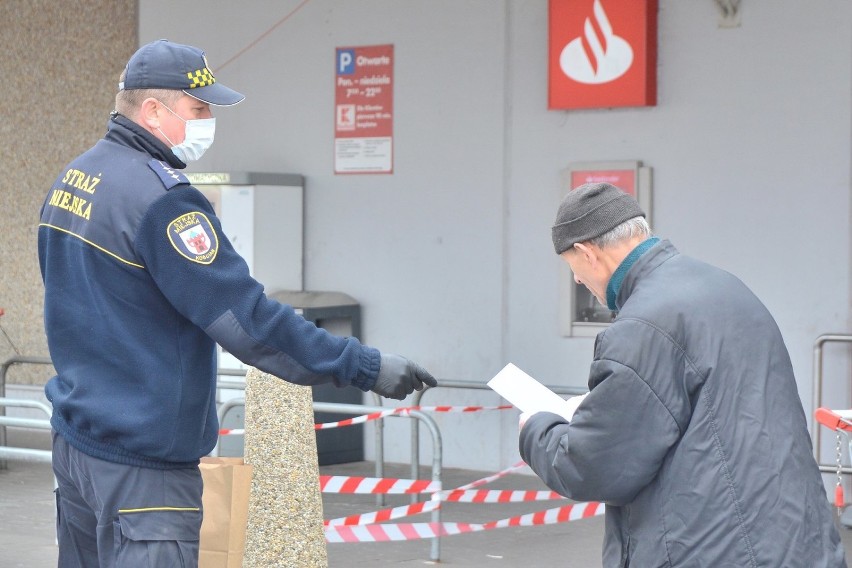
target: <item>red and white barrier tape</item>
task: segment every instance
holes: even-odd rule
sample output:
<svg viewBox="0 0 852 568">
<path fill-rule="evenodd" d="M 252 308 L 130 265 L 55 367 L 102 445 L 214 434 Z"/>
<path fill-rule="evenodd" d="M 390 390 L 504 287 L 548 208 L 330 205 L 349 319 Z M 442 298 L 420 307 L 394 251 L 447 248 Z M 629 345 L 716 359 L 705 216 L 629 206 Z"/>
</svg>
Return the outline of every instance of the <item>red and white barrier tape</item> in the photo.
<svg viewBox="0 0 852 568">
<path fill-rule="evenodd" d="M 220 429 L 218 433 L 219 433 L 219 436 L 234 435 L 244 435 L 245 433 L 245 429 Z"/>
<path fill-rule="evenodd" d="M 603 514 L 605 507 L 603 503 L 597 502 L 575 504 L 522 515 L 482 524 L 453 522 L 377 524 L 353 526 L 329 526 L 325 528 L 326 541 L 330 543 L 357 542 L 375 542 L 413 540 L 489 530 L 514 526 L 530 526 L 562 523 L 587 518 Z"/>
<path fill-rule="evenodd" d="M 465 413 L 489 410 L 504 410 L 514 408 L 510 405 L 502 405 L 500 406 L 433 406 L 429 407 L 425 406 L 418 406 L 394 408 L 379 412 L 362 415 L 339 421 L 319 424 L 315 424 L 314 428 L 318 430 L 342 427 L 359 424 L 393 415 L 397 415 L 404 416 L 408 415 L 413 411 L 436 412 L 465 412 Z"/>
<path fill-rule="evenodd" d="M 458 490 L 467 490 L 482 486 L 487 484 L 517 470 L 527 467 L 527 463 L 521 461 L 501 471 L 486 477 L 456 488 Z"/>
<path fill-rule="evenodd" d="M 352 418 L 334 422 L 315 424 L 313 429 L 318 430 L 329 429 L 359 424 L 393 415 L 397 415 L 404 416 L 409 415 L 413 411 L 436 412 L 462 412 L 466 413 L 490 410 L 505 410 L 513 408 L 511 405 L 503 405 L 499 406 L 418 406 L 394 408 L 383 411 L 357 416 Z M 219 430 L 219 436 L 236 435 L 245 435 L 245 429 L 226 429 L 224 428 Z"/>
<path fill-rule="evenodd" d="M 555 492 L 551 491 L 511 490 L 466 490 L 456 489 L 452 490 L 442 491 L 434 495 L 433 499 L 448 502 L 475 503 L 510 503 L 540 501 L 562 499 L 566 498 Z"/>
<path fill-rule="evenodd" d="M 512 503 L 564 499 L 564 497 L 552 491 L 523 491 L 501 490 L 451 490 L 434 492 L 430 501 L 420 502 L 410 505 L 381 510 L 373 512 L 353 515 L 325 521 L 325 526 L 356 525 L 367 525 L 424 513 L 430 512 L 440 508 L 442 502 L 477 503 Z"/>
<path fill-rule="evenodd" d="M 338 476 L 320 475 L 320 482 L 321 493 L 373 494 L 406 494 L 433 493 L 441 490 L 441 483 L 434 481 L 407 479 Z"/>
<path fill-rule="evenodd" d="M 381 522 L 438 510 L 443 502 L 476 503 L 511 503 L 563 499 L 561 495 L 551 491 L 505 490 L 481 490 L 475 489 L 527 466 L 524 462 L 519 462 L 502 471 L 451 490 L 442 491 L 440 482 L 422 480 L 339 476 L 319 476 L 322 493 L 373 494 L 408 494 L 431 493 L 431 500 L 408 505 L 324 521 L 326 539 L 328 543 L 397 541 L 430 538 L 516 526 L 528 526 L 561 523 L 603 514 L 605 506 L 597 502 L 581 503 L 559 507 L 482 524 L 453 522 L 399 523 L 376 524 Z M 497 407 L 469 406 L 401 407 L 331 423 L 315 424 L 317 430 L 353 425 L 392 415 L 407 415 L 414 410 L 440 412 L 473 412 L 485 410 L 506 410 L 514 407 L 506 405 Z M 220 429 L 219 435 L 245 435 L 245 429 Z"/>
<path fill-rule="evenodd" d="M 324 522 L 325 526 L 362 525 L 367 525 L 394 519 L 430 512 L 440 508 L 441 502 L 437 500 L 421 502 L 406 506 L 402 506 L 378 511 L 370 513 L 358 514 L 325 521 Z"/>
</svg>

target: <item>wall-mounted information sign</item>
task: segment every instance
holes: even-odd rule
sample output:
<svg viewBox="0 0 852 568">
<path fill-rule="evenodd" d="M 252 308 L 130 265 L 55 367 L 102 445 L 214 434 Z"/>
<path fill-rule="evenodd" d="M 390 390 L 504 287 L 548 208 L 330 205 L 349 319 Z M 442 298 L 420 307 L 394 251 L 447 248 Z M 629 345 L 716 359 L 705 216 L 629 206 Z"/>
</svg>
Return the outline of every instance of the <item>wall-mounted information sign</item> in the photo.
<svg viewBox="0 0 852 568">
<path fill-rule="evenodd" d="M 334 169 L 336 174 L 375 173 L 393 173 L 393 44 L 359 47 L 337 48 L 335 59 L 335 149 Z"/>
</svg>

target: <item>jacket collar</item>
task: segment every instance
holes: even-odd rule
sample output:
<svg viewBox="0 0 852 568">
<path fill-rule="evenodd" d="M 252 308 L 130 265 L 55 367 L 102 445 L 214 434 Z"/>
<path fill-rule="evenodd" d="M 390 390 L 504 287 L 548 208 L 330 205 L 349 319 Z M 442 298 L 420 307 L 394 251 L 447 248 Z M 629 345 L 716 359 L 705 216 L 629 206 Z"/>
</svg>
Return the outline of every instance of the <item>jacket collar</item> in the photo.
<svg viewBox="0 0 852 568">
<path fill-rule="evenodd" d="M 616 311 L 621 309 L 634 290 L 638 281 L 671 258 L 680 253 L 669 240 L 657 240 L 637 257 L 625 271 L 619 286 L 615 291 L 615 299 Z M 645 240 L 637 249 L 649 241 Z M 608 300 L 609 298 L 609 286 L 608 288 Z"/>
<path fill-rule="evenodd" d="M 623 280 L 627 273 L 635 262 L 649 249 L 660 240 L 656 237 L 650 237 L 642 242 L 631 251 L 620 264 L 609 280 L 606 290 L 607 307 L 613 311 L 618 311 L 618 307 L 616 303 L 616 299 Z"/>
<path fill-rule="evenodd" d="M 108 130 L 105 139 L 146 153 L 158 160 L 163 161 L 173 168 L 178 169 L 184 169 L 187 165 L 175 156 L 171 149 L 136 123 L 123 115 L 115 113 L 111 116 L 108 126 Z"/>
</svg>

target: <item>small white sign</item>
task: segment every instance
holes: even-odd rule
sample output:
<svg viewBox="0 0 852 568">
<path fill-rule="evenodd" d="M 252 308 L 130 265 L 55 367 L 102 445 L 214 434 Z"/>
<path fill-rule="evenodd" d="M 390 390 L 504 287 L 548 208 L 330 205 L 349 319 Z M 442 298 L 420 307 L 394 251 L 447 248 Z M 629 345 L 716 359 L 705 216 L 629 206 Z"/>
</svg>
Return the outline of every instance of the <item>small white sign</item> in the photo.
<svg viewBox="0 0 852 568">
<path fill-rule="evenodd" d="M 339 138 L 335 140 L 335 173 L 392 173 L 392 138 L 387 137 L 379 138 Z"/>
</svg>

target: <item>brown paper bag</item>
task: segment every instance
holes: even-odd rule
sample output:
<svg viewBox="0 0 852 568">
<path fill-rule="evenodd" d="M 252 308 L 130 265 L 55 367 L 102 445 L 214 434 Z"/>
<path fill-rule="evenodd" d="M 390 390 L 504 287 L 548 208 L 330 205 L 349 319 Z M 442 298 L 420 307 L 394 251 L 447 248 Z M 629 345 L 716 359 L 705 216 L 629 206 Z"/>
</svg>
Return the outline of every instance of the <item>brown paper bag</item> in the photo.
<svg viewBox="0 0 852 568">
<path fill-rule="evenodd" d="M 203 481 L 203 520 L 200 533 L 199 568 L 240 568 L 243 560 L 251 483 L 252 466 L 244 463 L 244 458 L 204 457 L 199 466 Z"/>
</svg>

